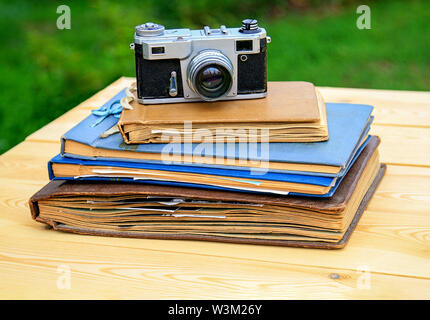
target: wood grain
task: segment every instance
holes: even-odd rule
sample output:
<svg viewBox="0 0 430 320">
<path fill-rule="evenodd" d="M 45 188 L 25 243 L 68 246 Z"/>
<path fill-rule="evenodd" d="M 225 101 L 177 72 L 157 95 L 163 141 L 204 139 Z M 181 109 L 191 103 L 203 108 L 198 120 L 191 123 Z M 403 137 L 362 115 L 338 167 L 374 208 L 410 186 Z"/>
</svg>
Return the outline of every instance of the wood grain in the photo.
<svg viewBox="0 0 430 320">
<path fill-rule="evenodd" d="M 387 173 L 345 249 L 332 251 L 186 241 L 171 241 L 111 238 L 77 235 L 53 231 L 31 219 L 27 203 L 29 197 L 48 182 L 46 162 L 59 152 L 59 137 L 86 116 L 91 108 L 99 107 L 115 93 L 132 82 L 132 78 L 121 78 L 113 84 L 30 136 L 26 140 L 0 157 L 0 299 L 64 298 L 234 298 L 241 299 L 276 298 L 313 298 L 396 299 L 407 298 L 430 299 L 430 93 L 336 88 L 320 88 L 326 101 L 375 104 L 375 123 L 371 132 L 382 137 L 380 150 L 382 160 L 389 163 Z M 58 266 L 71 269 L 71 289 L 58 289 Z M 363 280 L 369 280 L 368 285 L 363 287 Z"/>
<path fill-rule="evenodd" d="M 405 91 L 383 90 L 361 89 L 339 88 L 318 87 L 320 90 L 326 102 L 338 102 L 347 103 L 368 104 L 375 107 L 374 113 L 375 119 L 374 124 L 423 127 L 430 127 L 430 92 L 419 92 Z"/>
<path fill-rule="evenodd" d="M 34 298 L 36 289 L 38 298 L 97 298 L 101 297 L 109 299 L 142 298 L 212 298 L 221 299 L 231 297 L 244 299 L 253 298 L 281 298 L 286 299 L 309 298 L 317 299 L 338 298 L 397 298 L 401 296 L 408 296 L 411 286 L 416 289 L 414 293 L 421 298 L 429 298 L 428 279 L 413 278 L 373 272 L 369 274 L 369 288 L 360 288 L 360 278 L 364 274 L 358 270 L 351 270 L 339 268 L 329 268 L 247 259 L 217 255 L 135 248 L 124 246 L 92 244 L 70 235 L 61 241 L 56 240 L 52 249 L 53 239 L 44 236 L 49 232 L 44 229 L 34 234 L 40 241 L 32 243 L 31 248 L 23 246 L 30 240 L 14 236 L 7 251 L 3 250 L 0 256 L 0 272 L 8 275 L 2 283 L 0 289 L 0 298 Z M 71 271 L 71 289 L 58 289 L 57 282 L 59 276 L 58 269 L 68 265 Z M 229 250 L 228 245 L 223 250 Z M 59 250 L 60 245 L 64 250 Z"/>
</svg>

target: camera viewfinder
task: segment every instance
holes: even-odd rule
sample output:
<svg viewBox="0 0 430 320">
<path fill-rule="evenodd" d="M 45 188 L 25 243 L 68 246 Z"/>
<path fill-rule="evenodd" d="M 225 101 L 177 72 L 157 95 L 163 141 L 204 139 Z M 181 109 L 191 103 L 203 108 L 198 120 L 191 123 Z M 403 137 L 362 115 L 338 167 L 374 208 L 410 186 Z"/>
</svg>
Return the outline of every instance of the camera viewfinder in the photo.
<svg viewBox="0 0 430 320">
<path fill-rule="evenodd" d="M 252 40 L 239 40 L 237 41 L 236 42 L 236 51 L 252 51 L 253 49 L 253 44 Z"/>
<path fill-rule="evenodd" d="M 154 54 L 164 54 L 165 52 L 165 48 L 163 47 L 152 47 L 151 51 L 153 55 Z"/>
</svg>

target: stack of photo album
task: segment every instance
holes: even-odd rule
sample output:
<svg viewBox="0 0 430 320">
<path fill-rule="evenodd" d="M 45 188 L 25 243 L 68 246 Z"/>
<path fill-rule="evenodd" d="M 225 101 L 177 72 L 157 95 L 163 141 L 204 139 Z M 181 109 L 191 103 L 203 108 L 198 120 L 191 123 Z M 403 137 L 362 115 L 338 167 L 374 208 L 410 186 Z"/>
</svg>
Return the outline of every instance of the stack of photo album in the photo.
<svg viewBox="0 0 430 320">
<path fill-rule="evenodd" d="M 210 103 L 174 104 L 147 106 L 132 102 L 130 109 L 123 109 L 120 113 L 112 111 L 126 95 L 126 88 L 115 95 L 104 105 L 62 136 L 60 152 L 48 164 L 50 182 L 30 199 L 31 214 L 35 220 L 49 225 L 56 230 L 93 235 L 162 239 L 219 241 L 224 242 L 334 249 L 345 246 L 374 192 L 385 171 L 385 166 L 379 162 L 378 146 L 381 139 L 368 133 L 372 122 L 372 106 L 342 103 L 325 103 L 315 88 L 304 83 L 306 94 L 296 88 L 283 99 L 270 98 L 270 91 L 287 92 L 292 84 L 300 87 L 300 83 L 269 83 L 268 98 L 262 99 Z M 216 115 L 217 108 L 226 117 L 231 112 L 233 121 L 222 121 Z M 202 120 L 212 114 L 218 121 L 193 121 L 197 112 Z M 155 121 L 151 108 L 167 122 Z M 265 103 L 264 112 L 259 113 L 258 101 Z M 185 111 L 181 118 L 180 107 Z M 243 120 L 238 112 L 244 112 Z M 180 121 L 172 124 L 178 116 Z M 287 116 L 280 119 L 282 112 Z"/>
</svg>

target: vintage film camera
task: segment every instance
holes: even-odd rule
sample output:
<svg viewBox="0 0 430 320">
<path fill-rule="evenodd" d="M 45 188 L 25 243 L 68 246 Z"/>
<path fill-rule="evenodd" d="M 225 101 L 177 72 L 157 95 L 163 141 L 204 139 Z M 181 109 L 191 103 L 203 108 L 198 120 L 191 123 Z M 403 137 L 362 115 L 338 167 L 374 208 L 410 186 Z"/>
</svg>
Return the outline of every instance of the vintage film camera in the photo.
<svg viewBox="0 0 430 320">
<path fill-rule="evenodd" d="M 201 30 L 179 29 L 166 29 L 161 25 L 149 22 L 135 27 L 134 42 L 130 46 L 135 52 L 138 101 L 143 104 L 171 103 L 182 102 L 225 100 L 260 98 L 265 97 L 267 92 L 267 45 L 270 41 L 264 28 L 260 28 L 255 19 L 247 19 L 242 22 L 242 28 L 227 28 L 223 25 L 218 29 L 210 29 L 207 25 Z"/>
</svg>

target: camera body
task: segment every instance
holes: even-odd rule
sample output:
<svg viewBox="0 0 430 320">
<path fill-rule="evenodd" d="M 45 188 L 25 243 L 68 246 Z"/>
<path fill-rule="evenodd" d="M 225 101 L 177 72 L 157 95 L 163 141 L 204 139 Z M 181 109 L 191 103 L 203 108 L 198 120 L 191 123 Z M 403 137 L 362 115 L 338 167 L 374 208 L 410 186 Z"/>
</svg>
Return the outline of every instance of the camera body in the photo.
<svg viewBox="0 0 430 320">
<path fill-rule="evenodd" d="M 166 29 L 161 25 L 149 22 L 135 27 L 134 43 L 129 46 L 135 51 L 138 102 L 144 104 L 149 104 L 242 99 L 261 98 L 267 95 L 267 45 L 271 37 L 267 37 L 265 29 L 258 27 L 257 20 L 247 19 L 242 22 L 242 28 L 227 28 L 223 25 L 218 29 L 211 29 L 206 26 L 202 30 L 179 29 Z"/>
</svg>

